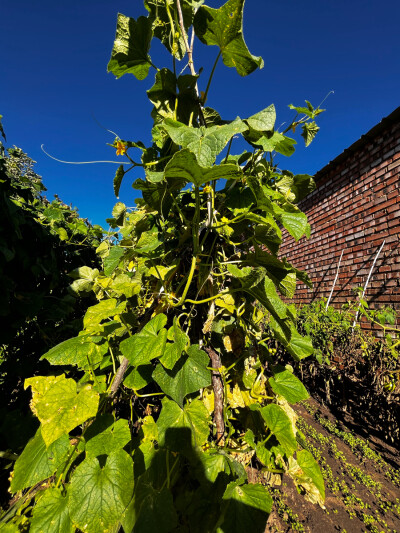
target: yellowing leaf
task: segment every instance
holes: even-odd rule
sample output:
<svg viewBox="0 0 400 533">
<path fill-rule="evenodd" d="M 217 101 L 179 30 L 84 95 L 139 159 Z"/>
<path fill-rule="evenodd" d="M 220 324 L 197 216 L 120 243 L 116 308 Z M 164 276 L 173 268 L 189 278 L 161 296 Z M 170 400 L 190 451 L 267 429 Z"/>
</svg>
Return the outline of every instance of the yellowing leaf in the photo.
<svg viewBox="0 0 400 533">
<path fill-rule="evenodd" d="M 52 376 L 46 377 L 39 376 L 25 380 L 25 388 L 31 386 L 33 394 L 32 403 L 32 409 L 39 419 L 42 424 L 41 431 L 43 439 L 47 447 L 63 435 L 67 433 L 90 418 L 96 415 L 98 407 L 99 395 L 92 389 L 90 385 L 85 385 L 77 394 L 77 383 L 72 379 L 67 379 L 63 373 L 62 375 L 56 377 Z"/>
<path fill-rule="evenodd" d="M 235 302 L 234 297 L 229 293 L 225 293 L 227 294 L 222 294 L 215 300 L 215 304 L 217 307 L 224 308 L 230 313 L 233 314 L 235 309 Z"/>
</svg>

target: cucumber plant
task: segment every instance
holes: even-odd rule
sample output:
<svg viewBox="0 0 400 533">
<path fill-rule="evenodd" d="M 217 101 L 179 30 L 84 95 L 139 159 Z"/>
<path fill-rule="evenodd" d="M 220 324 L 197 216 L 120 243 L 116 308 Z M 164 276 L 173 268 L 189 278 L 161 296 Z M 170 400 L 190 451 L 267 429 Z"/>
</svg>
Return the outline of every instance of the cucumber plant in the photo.
<svg viewBox="0 0 400 533">
<path fill-rule="evenodd" d="M 2 519 L 11 532 L 30 523 L 30 531 L 138 532 L 208 532 L 263 531 L 273 501 L 264 484 L 276 482 L 285 471 L 309 500 L 323 505 L 324 485 L 320 469 L 311 454 L 302 447 L 292 404 L 309 397 L 305 388 L 289 369 L 275 364 L 269 336 L 264 332 L 265 314 L 269 316 L 270 333 L 297 361 L 313 353 L 311 341 L 295 330 L 296 309 L 280 298 L 293 296 L 297 280 L 310 284 L 308 277 L 278 255 L 284 227 L 297 240 L 311 231 L 306 217 L 295 204 L 315 186 L 311 177 L 277 169 L 274 154 L 292 155 L 296 141 L 285 134 L 299 127 L 307 145 L 319 130 L 314 118 L 322 111 L 307 102 L 305 107 L 290 106 L 297 112 L 291 124 L 282 133 L 275 128 L 275 107 L 271 105 L 250 117 L 224 120 L 215 109 L 205 106 L 218 60 L 244 77 L 263 65 L 263 61 L 249 52 L 242 34 L 243 0 L 229 0 L 217 10 L 202 4 L 203 0 L 144 0 L 147 15 L 135 20 L 119 13 L 115 41 L 108 70 L 118 77 L 129 73 L 141 81 L 155 70 L 155 82 L 146 93 L 153 105 L 152 145 L 116 138 L 112 147 L 128 161 L 119 167 L 113 181 L 116 197 L 125 175 L 133 169 L 139 173 L 132 186 L 142 194 L 133 210 L 118 201 L 109 220 L 113 234 L 97 248 L 104 264 L 101 272 L 85 266 L 77 270 L 73 290 L 94 291 L 99 302 L 87 310 L 80 334 L 54 347 L 42 356 L 55 368 L 51 375 L 31 377 L 24 382 L 32 391 L 31 409 L 40 421 L 40 428 L 15 463 L 10 485 L 15 501 Z M 193 43 L 195 36 L 204 44 L 218 47 L 216 61 L 202 92 L 197 88 L 204 81 L 194 68 Z M 152 39 L 159 39 L 171 55 L 171 69 L 157 67 L 149 55 Z M 236 155 L 233 150 L 237 135 L 247 140 L 248 150 Z M 188 65 L 190 73 L 177 74 L 177 62 Z M 248 475 L 258 469 L 259 482 L 249 484 Z"/>
</svg>

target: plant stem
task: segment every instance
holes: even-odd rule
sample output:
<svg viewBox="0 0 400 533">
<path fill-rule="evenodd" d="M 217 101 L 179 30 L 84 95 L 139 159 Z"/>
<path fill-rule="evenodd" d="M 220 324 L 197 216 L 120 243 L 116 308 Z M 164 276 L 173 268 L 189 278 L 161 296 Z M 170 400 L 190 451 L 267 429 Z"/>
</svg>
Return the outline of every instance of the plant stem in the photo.
<svg viewBox="0 0 400 533">
<path fill-rule="evenodd" d="M 212 380 L 214 395 L 214 421 L 216 428 L 216 443 L 222 446 L 224 445 L 224 435 L 225 431 L 224 416 L 224 388 L 219 369 L 222 366 L 220 357 L 218 353 L 210 347 L 204 349 L 210 357 L 213 369 L 212 376 Z"/>
<path fill-rule="evenodd" d="M 222 53 L 221 50 L 220 50 L 217 56 L 211 71 L 210 75 L 203 98 L 202 99 L 203 104 L 206 102 L 209 90 L 211 83 L 217 64 Z"/>
</svg>

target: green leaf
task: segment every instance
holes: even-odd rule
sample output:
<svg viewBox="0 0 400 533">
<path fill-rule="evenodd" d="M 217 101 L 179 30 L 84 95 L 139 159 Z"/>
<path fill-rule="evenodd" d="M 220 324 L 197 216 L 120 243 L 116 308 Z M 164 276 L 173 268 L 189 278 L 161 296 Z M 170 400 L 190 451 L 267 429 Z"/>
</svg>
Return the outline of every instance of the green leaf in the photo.
<svg viewBox="0 0 400 533">
<path fill-rule="evenodd" d="M 125 386 L 134 390 L 139 390 L 144 387 L 153 380 L 152 377 L 152 373 L 154 369 L 152 363 L 147 365 L 140 365 L 134 368 L 129 370 L 123 382 Z"/>
<path fill-rule="evenodd" d="M 269 384 L 274 392 L 282 396 L 290 403 L 295 403 L 307 399 L 309 395 L 306 389 L 299 379 L 291 372 L 287 370 L 279 370 L 278 372 L 274 372 L 274 376 L 269 378 Z"/>
<path fill-rule="evenodd" d="M 108 64 L 107 71 L 112 73 L 118 78 L 125 74 L 130 73 L 134 75 L 138 80 L 142 80 L 146 78 L 151 64 L 151 59 L 148 53 L 152 37 L 152 25 L 150 20 L 145 17 L 139 17 L 137 21 L 120 13 L 119 12 L 117 20 L 117 26 L 115 39 L 110 60 Z"/>
<path fill-rule="evenodd" d="M 124 167 L 123 165 L 120 165 L 117 170 L 113 181 L 113 185 L 114 193 L 117 198 L 119 198 L 119 193 L 122 180 L 125 174 Z"/>
<path fill-rule="evenodd" d="M 176 317 L 174 318 L 173 326 L 169 327 L 167 339 L 173 342 L 171 343 L 167 343 L 164 354 L 160 359 L 160 361 L 165 368 L 171 370 L 180 357 L 183 351 L 189 342 L 189 339 L 187 335 L 180 327 Z"/>
<path fill-rule="evenodd" d="M 69 491 L 70 502 L 69 509 L 74 526 L 89 533 L 103 533 L 118 524 L 131 499 L 133 490 L 133 462 L 130 456 L 123 450 L 118 450 L 107 456 L 105 464 L 100 464 L 99 459 L 95 457 L 86 459 L 77 467 L 72 476 Z"/>
<path fill-rule="evenodd" d="M 294 454 L 297 448 L 297 442 L 293 430 L 291 420 L 282 408 L 275 404 L 270 404 L 260 409 L 260 413 L 266 422 L 268 428 L 277 439 L 283 448 L 288 457 Z"/>
<path fill-rule="evenodd" d="M 147 92 L 148 97 L 154 105 L 152 116 L 156 121 L 160 119 L 157 117 L 168 118 L 173 118 L 178 117 L 181 122 L 185 123 L 189 122 L 191 113 L 198 109 L 198 100 L 196 90 L 197 76 L 185 75 L 177 77 L 167 68 L 163 68 L 156 73 L 155 84 Z"/>
<path fill-rule="evenodd" d="M 296 207 L 290 204 L 284 204 L 283 208 L 275 204 L 274 207 L 274 211 L 276 216 L 282 224 L 287 230 L 295 239 L 297 242 L 304 235 L 307 229 L 308 223 L 307 216 Z"/>
<path fill-rule="evenodd" d="M 159 433 L 159 445 L 168 447 L 173 451 L 187 451 L 188 444 L 193 448 L 201 447 L 207 441 L 209 434 L 209 415 L 207 410 L 203 403 L 197 399 L 185 405 L 183 409 L 174 401 L 164 397 L 162 401 L 162 407 L 160 415 L 157 421 L 157 425 Z M 189 443 L 185 442 L 181 435 L 186 436 L 186 432 L 190 433 Z"/>
<path fill-rule="evenodd" d="M 229 0 L 223 6 L 218 9 L 214 9 L 207 6 L 200 7 L 194 18 L 194 27 L 196 35 L 205 45 L 217 45 L 221 51 L 224 64 L 229 67 L 235 67 L 240 76 L 246 76 L 255 70 L 257 67 L 262 68 L 264 64 L 262 58 L 254 56 L 250 53 L 245 43 L 243 36 L 243 14 L 244 0 Z"/>
<path fill-rule="evenodd" d="M 77 394 L 77 383 L 72 379 L 66 379 L 64 374 L 56 377 L 53 376 L 45 377 L 38 376 L 25 380 L 25 388 L 31 386 L 33 395 L 31 405 L 33 411 L 39 419 L 42 425 L 41 430 L 43 439 L 47 447 L 55 441 L 61 436 L 67 433 L 90 418 L 96 415 L 99 401 L 99 395 L 93 391 L 90 385 L 85 385 Z"/>
<path fill-rule="evenodd" d="M 217 478 L 219 473 L 223 472 L 236 478 L 240 478 L 243 481 L 247 479 L 247 475 L 243 465 L 242 465 L 228 456 L 225 452 L 221 451 L 216 453 L 199 453 L 198 456 L 201 462 L 202 467 L 204 475 L 209 482 L 214 483 Z"/>
<path fill-rule="evenodd" d="M 291 156 L 295 150 L 294 145 L 297 144 L 295 140 L 288 137 L 276 131 L 275 131 L 270 135 L 263 135 L 257 138 L 249 138 L 248 140 L 252 143 L 263 148 L 264 151 L 269 152 L 275 151 L 283 155 L 287 156 Z"/>
<path fill-rule="evenodd" d="M 199 165 L 203 167 L 209 167 L 214 164 L 217 156 L 224 148 L 232 137 L 247 130 L 247 125 L 238 117 L 233 121 L 224 125 L 217 125 L 206 128 L 202 127 L 198 128 L 191 127 L 172 119 L 166 119 L 162 125 L 175 144 L 182 146 L 182 148 L 186 148 L 195 155 Z"/>
<path fill-rule="evenodd" d="M 249 530 L 261 533 L 264 531 L 268 516 L 271 511 L 273 502 L 270 495 L 264 486 L 258 483 L 252 484 L 240 485 L 239 482 L 231 482 L 227 487 L 223 496 L 223 500 L 227 503 L 224 507 L 223 521 L 217 529 L 217 533 L 242 533 Z"/>
<path fill-rule="evenodd" d="M 257 131 L 261 132 L 268 131 L 272 131 L 274 127 L 276 119 L 276 114 L 275 107 L 272 103 L 271 105 L 256 114 L 249 117 L 246 121 L 251 128 Z"/>
<path fill-rule="evenodd" d="M 294 358 L 298 361 L 312 354 L 314 350 L 313 347 L 311 338 L 308 336 L 303 336 L 298 333 L 293 325 L 291 329 L 291 334 L 290 343 L 286 347 L 289 352 Z"/>
<path fill-rule="evenodd" d="M 128 421 L 122 418 L 114 421 L 114 417 L 110 414 L 105 414 L 96 419 L 93 424 L 91 424 L 85 434 L 85 440 L 86 442 L 85 449 L 87 457 L 97 457 L 101 455 L 109 455 L 114 451 L 121 449 L 131 440 L 131 436 Z"/>
<path fill-rule="evenodd" d="M 318 107 L 315 109 L 309 101 L 305 100 L 307 107 L 295 106 L 291 103 L 288 107 L 293 110 L 294 110 L 299 114 L 304 114 L 310 118 L 313 119 L 318 115 L 323 112 L 325 111 L 325 109 L 321 109 Z"/>
<path fill-rule="evenodd" d="M 114 298 L 103 300 L 94 306 L 89 307 L 84 317 L 84 329 L 93 328 L 99 325 L 102 321 L 106 319 L 120 314 L 124 312 L 126 308 L 126 302 L 119 302 Z"/>
<path fill-rule="evenodd" d="M 75 529 L 72 524 L 68 508 L 68 501 L 69 503 L 68 493 L 65 495 L 62 494 L 62 490 L 57 488 L 50 488 L 45 490 L 33 509 L 32 520 L 30 528 L 30 533 L 39 533 L 55 531 L 58 533 L 72 533 Z"/>
<path fill-rule="evenodd" d="M 120 343 L 120 349 L 123 355 L 129 360 L 130 364 L 137 366 L 149 363 L 152 359 L 160 357 L 164 354 L 167 336 L 167 331 L 164 327 L 167 321 L 167 317 L 162 313 L 157 315 L 149 322 L 148 322 L 140 332 Z"/>
<path fill-rule="evenodd" d="M 46 359 L 51 365 L 73 365 L 85 370 L 98 365 L 102 361 L 103 357 L 108 351 L 108 343 L 98 344 L 92 343 L 91 336 L 83 335 L 65 341 L 55 346 L 41 357 L 41 359 Z"/>
<path fill-rule="evenodd" d="M 307 123 L 302 124 L 302 132 L 301 136 L 304 138 L 306 147 L 310 145 L 313 140 L 318 132 L 320 128 L 315 122 L 311 122 Z"/>
<path fill-rule="evenodd" d="M 165 168 L 164 174 L 167 179 L 171 177 L 182 179 L 199 187 L 205 183 L 213 180 L 224 179 L 238 179 L 242 177 L 242 171 L 237 165 L 227 164 L 216 165 L 209 167 L 202 167 L 197 163 L 195 155 L 188 150 L 181 150 L 174 155 Z"/>
<path fill-rule="evenodd" d="M 47 448 L 42 436 L 40 427 L 34 437 L 30 440 L 21 454 L 18 458 L 15 464 L 10 488 L 13 493 L 28 488 L 50 477 L 62 464 L 65 460 L 70 449 L 69 439 L 67 435 L 63 435 L 54 442 Z"/>
<path fill-rule="evenodd" d="M 182 408 L 184 398 L 189 394 L 211 385 L 211 372 L 207 368 L 210 362 L 209 358 L 205 352 L 199 349 L 198 345 L 193 345 L 187 350 L 188 356 L 178 361 L 172 370 L 167 370 L 159 363 L 153 373 L 153 378 L 164 392 L 178 403 Z"/>
<path fill-rule="evenodd" d="M 158 230 L 155 226 L 149 230 L 142 233 L 135 247 L 135 253 L 138 253 L 142 255 L 148 255 L 159 247 L 162 243 L 158 237 Z"/>
<path fill-rule="evenodd" d="M 124 531 L 134 533 L 168 533 L 176 528 L 178 522 L 178 518 L 174 507 L 173 498 L 170 490 L 165 487 L 159 491 L 154 488 L 140 479 L 135 489 L 135 496 L 128 508 L 122 520 Z"/>
<path fill-rule="evenodd" d="M 125 252 L 124 248 L 119 247 L 114 245 L 110 250 L 109 255 L 105 258 L 104 263 L 104 274 L 109 277 L 114 271 L 118 267 L 119 263 Z"/>
<path fill-rule="evenodd" d="M 323 476 L 320 469 L 318 464 L 310 452 L 306 450 L 302 450 L 297 453 L 297 461 L 306 476 L 310 478 L 318 490 L 323 501 L 325 498 L 325 488 L 324 483 Z"/>
</svg>

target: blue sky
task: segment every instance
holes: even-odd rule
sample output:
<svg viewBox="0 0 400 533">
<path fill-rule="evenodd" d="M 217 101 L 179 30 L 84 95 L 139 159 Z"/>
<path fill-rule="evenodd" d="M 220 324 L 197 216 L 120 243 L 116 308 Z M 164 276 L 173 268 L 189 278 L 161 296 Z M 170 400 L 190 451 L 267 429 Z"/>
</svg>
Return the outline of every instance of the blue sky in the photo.
<svg viewBox="0 0 400 533">
<path fill-rule="evenodd" d="M 145 92 L 154 82 L 154 71 L 141 83 L 129 74 L 118 80 L 106 70 L 114 39 L 117 11 L 135 18 L 146 13 L 140 0 L 96 0 L 60 2 L 48 1 L 7 0 L 2 4 L 0 22 L 0 111 L 7 136 L 7 146 L 17 145 L 37 161 L 36 170 L 42 176 L 50 199 L 56 192 L 66 202 L 75 205 L 83 217 L 104 225 L 116 200 L 113 194 L 112 183 L 117 164 L 65 165 L 49 159 L 40 149 L 41 143 L 54 156 L 68 161 L 116 160 L 115 151 L 105 144 L 114 140 L 93 118 L 122 138 L 149 143 L 152 120 L 150 116 L 151 106 Z M 266 66 L 243 79 L 219 62 L 207 104 L 217 109 L 224 118 L 247 117 L 274 103 L 277 110 L 277 125 L 291 119 L 287 104 L 303 105 L 305 98 L 317 106 L 329 91 L 334 91 L 322 106 L 328 110 L 319 117 L 320 131 L 315 141 L 307 148 L 299 140 L 296 152 L 291 158 L 278 157 L 279 166 L 300 173 L 315 173 L 377 123 L 400 105 L 400 41 L 398 31 L 400 4 L 398 0 L 290 0 L 275 2 L 260 0 L 246 0 L 244 16 L 244 36 L 251 53 L 262 56 Z M 204 46 L 197 40 L 194 52 L 195 68 L 204 67 L 199 88 L 203 90 L 218 48 Z M 141 177 L 141 170 L 126 175 L 119 198 L 129 206 L 133 206 L 136 192 L 131 188 L 132 178 Z M 169 58 L 159 44 L 150 51 L 153 62 L 159 67 L 171 67 Z M 219 8 L 224 1 L 210 0 L 205 4 Z"/>
</svg>

